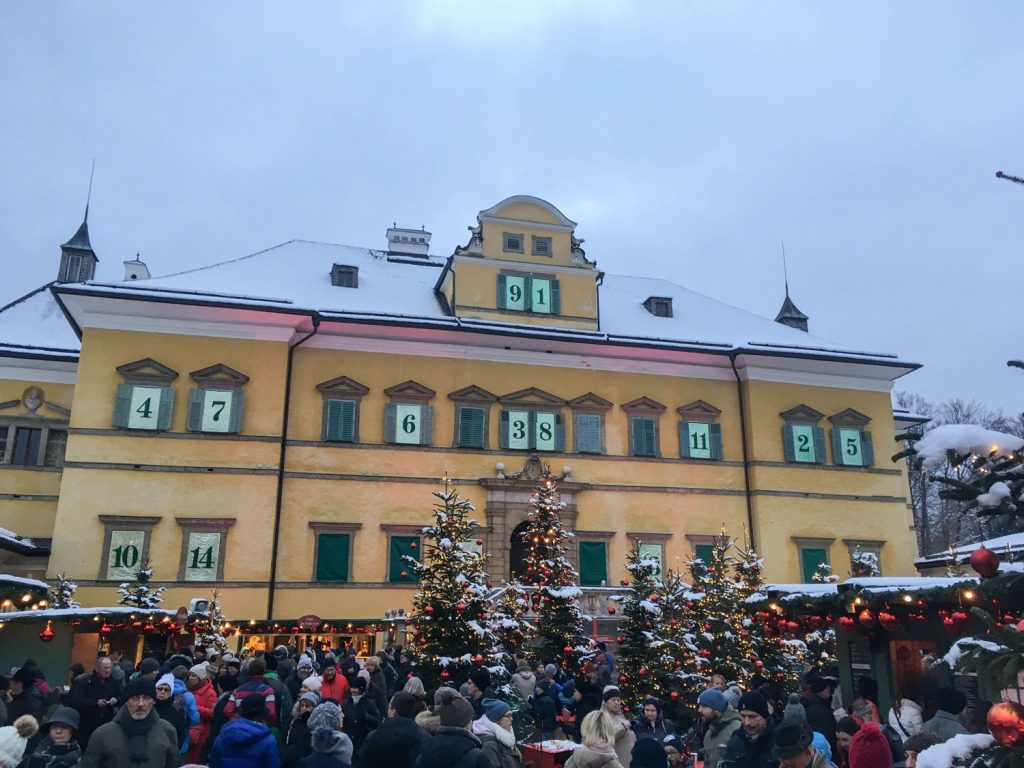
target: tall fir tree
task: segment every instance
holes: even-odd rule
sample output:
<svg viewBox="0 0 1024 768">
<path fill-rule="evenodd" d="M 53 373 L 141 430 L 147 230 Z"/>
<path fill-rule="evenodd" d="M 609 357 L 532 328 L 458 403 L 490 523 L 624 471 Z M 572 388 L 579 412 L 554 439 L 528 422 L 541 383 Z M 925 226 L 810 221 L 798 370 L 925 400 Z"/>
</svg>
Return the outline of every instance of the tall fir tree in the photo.
<svg viewBox="0 0 1024 768">
<path fill-rule="evenodd" d="M 731 571 L 734 560 L 729 554 L 733 542 L 726 536 L 722 535 L 714 538 L 710 559 L 707 563 L 698 558 L 691 560 L 690 569 L 694 592 L 700 596 L 694 607 L 695 624 L 693 645 L 697 648 L 697 666 L 703 675 L 721 674 L 728 680 L 746 688 L 755 669 L 756 656 L 745 622 L 748 621 L 741 599 L 739 587 Z"/>
<path fill-rule="evenodd" d="M 582 593 L 577 585 L 578 575 L 566 556 L 566 543 L 572 534 L 565 531 L 559 514 L 563 507 L 555 479 L 546 466 L 531 500 L 526 529 L 522 532 L 522 539 L 527 546 L 525 583 L 534 587 L 531 597 L 537 616 L 536 624 L 541 657 L 544 661 L 559 664 L 566 668 L 575 668 L 575 664 L 588 647 L 583 630 L 578 600 Z"/>
<path fill-rule="evenodd" d="M 617 600 L 622 618 L 619 628 L 619 684 L 625 703 L 635 708 L 645 696 L 651 694 L 661 697 L 658 674 L 661 670 L 661 656 L 665 649 L 661 634 L 662 610 L 660 604 L 659 583 L 654 574 L 660 570 L 660 563 L 656 560 L 646 559 L 641 555 L 638 543 L 627 555 L 626 569 L 630 576 L 627 588 Z"/>
<path fill-rule="evenodd" d="M 459 498 L 458 491 L 446 476 L 444 490 L 435 493 L 434 524 L 423 529 L 424 548 L 421 559 L 405 556 L 409 568 L 418 578 L 421 589 L 414 597 L 410 620 L 415 630 L 415 649 L 420 659 L 423 681 L 431 687 L 439 682 L 457 686 L 464 682 L 473 668 L 482 663 L 495 644 L 487 625 L 488 614 L 486 556 L 467 547 L 479 523 L 470 517 L 475 510 L 471 502 Z"/>
<path fill-rule="evenodd" d="M 706 687 L 705 678 L 698 672 L 695 656 L 699 651 L 695 644 L 691 586 L 686 582 L 681 574 L 670 569 L 664 575 L 658 589 L 659 600 L 658 604 L 662 611 L 660 619 L 657 638 L 652 643 L 659 652 L 658 664 L 654 672 L 666 716 L 673 720 L 678 731 L 682 731 L 693 718 L 697 697 Z"/>
<path fill-rule="evenodd" d="M 500 662 L 509 667 L 517 651 L 523 650 L 534 635 L 534 627 L 523 617 L 529 606 L 527 593 L 515 578 L 503 583 L 503 590 L 501 596 L 492 606 L 488 623 L 488 627 L 495 641 L 494 654 Z"/>
<path fill-rule="evenodd" d="M 56 578 L 56 583 L 51 586 L 49 592 L 49 608 L 65 609 L 80 608 L 80 603 L 73 598 L 78 585 L 63 573 L 59 573 Z"/>
<path fill-rule="evenodd" d="M 166 591 L 165 587 L 152 587 L 149 583 L 153 574 L 153 570 L 147 559 L 140 562 L 134 581 L 121 583 L 118 589 L 120 597 L 119 604 L 145 610 L 157 609 L 163 600 L 162 594 Z"/>
</svg>

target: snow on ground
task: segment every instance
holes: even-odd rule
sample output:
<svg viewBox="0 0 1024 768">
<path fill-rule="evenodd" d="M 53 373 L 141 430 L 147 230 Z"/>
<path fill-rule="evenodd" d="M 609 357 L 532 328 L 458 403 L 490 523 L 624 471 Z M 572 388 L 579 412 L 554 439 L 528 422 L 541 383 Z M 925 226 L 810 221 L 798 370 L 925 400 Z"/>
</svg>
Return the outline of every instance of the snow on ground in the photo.
<svg viewBox="0 0 1024 768">
<path fill-rule="evenodd" d="M 961 455 L 971 455 L 987 456 L 993 452 L 1000 455 L 1009 455 L 1024 446 L 1024 439 L 1005 433 L 987 429 L 976 425 L 949 424 L 940 426 L 928 432 L 915 445 L 915 449 L 923 461 L 926 469 L 934 468 L 946 460 L 948 451 L 952 450 Z"/>
</svg>

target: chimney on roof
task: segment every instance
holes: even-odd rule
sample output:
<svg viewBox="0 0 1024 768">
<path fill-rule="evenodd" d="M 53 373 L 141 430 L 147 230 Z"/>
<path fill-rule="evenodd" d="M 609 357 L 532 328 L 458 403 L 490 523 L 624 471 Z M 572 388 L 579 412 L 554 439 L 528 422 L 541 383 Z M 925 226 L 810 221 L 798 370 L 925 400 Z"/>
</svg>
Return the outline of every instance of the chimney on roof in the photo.
<svg viewBox="0 0 1024 768">
<path fill-rule="evenodd" d="M 125 271 L 124 276 L 124 281 L 128 281 L 149 279 L 151 276 L 147 266 L 144 262 L 140 260 L 138 252 L 135 259 L 123 261 Z"/>
<path fill-rule="evenodd" d="M 388 250 L 389 254 L 420 257 L 427 257 L 429 253 L 429 245 L 431 237 L 431 233 L 422 228 L 420 230 L 401 228 L 394 226 L 387 230 Z"/>
</svg>

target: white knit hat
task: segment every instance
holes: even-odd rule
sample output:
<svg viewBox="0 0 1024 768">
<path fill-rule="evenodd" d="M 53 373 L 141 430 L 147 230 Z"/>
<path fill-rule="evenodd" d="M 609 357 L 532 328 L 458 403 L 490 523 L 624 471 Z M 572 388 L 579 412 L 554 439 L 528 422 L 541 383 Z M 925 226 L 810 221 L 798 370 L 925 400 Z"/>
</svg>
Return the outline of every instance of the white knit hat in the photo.
<svg viewBox="0 0 1024 768">
<path fill-rule="evenodd" d="M 165 674 L 156 681 L 155 687 L 158 687 L 162 685 L 166 685 L 168 687 L 173 691 L 175 678 L 169 673 Z"/>
<path fill-rule="evenodd" d="M 208 679 L 208 668 L 205 662 L 197 665 L 192 666 L 189 671 L 194 674 L 202 680 Z"/>
<path fill-rule="evenodd" d="M 301 686 L 303 686 L 309 690 L 319 693 L 321 692 L 322 684 L 322 678 L 314 675 L 306 678 L 302 681 Z"/>
<path fill-rule="evenodd" d="M 0 728 L 0 766 L 7 768 L 13 768 L 19 764 L 23 758 L 25 752 L 28 739 L 35 735 L 39 727 L 35 718 L 30 715 L 25 715 L 16 719 L 13 725 Z"/>
</svg>

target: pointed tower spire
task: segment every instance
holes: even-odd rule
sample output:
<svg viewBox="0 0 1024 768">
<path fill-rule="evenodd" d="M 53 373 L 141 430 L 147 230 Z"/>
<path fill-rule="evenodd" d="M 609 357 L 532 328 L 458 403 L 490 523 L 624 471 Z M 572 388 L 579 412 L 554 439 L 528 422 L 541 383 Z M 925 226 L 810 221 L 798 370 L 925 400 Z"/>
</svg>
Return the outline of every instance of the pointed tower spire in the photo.
<svg viewBox="0 0 1024 768">
<path fill-rule="evenodd" d="M 65 243 L 61 245 L 61 259 L 57 281 L 62 283 L 71 282 L 84 282 L 93 278 L 98 259 L 91 245 L 88 228 L 88 218 L 95 163 L 93 159 L 83 221 L 72 237 Z"/>
<path fill-rule="evenodd" d="M 808 332 L 808 316 L 801 312 L 792 301 L 789 294 L 788 279 L 788 272 L 785 249 L 783 240 L 782 247 L 784 274 L 785 296 L 783 304 L 774 321 L 804 332 Z"/>
</svg>

